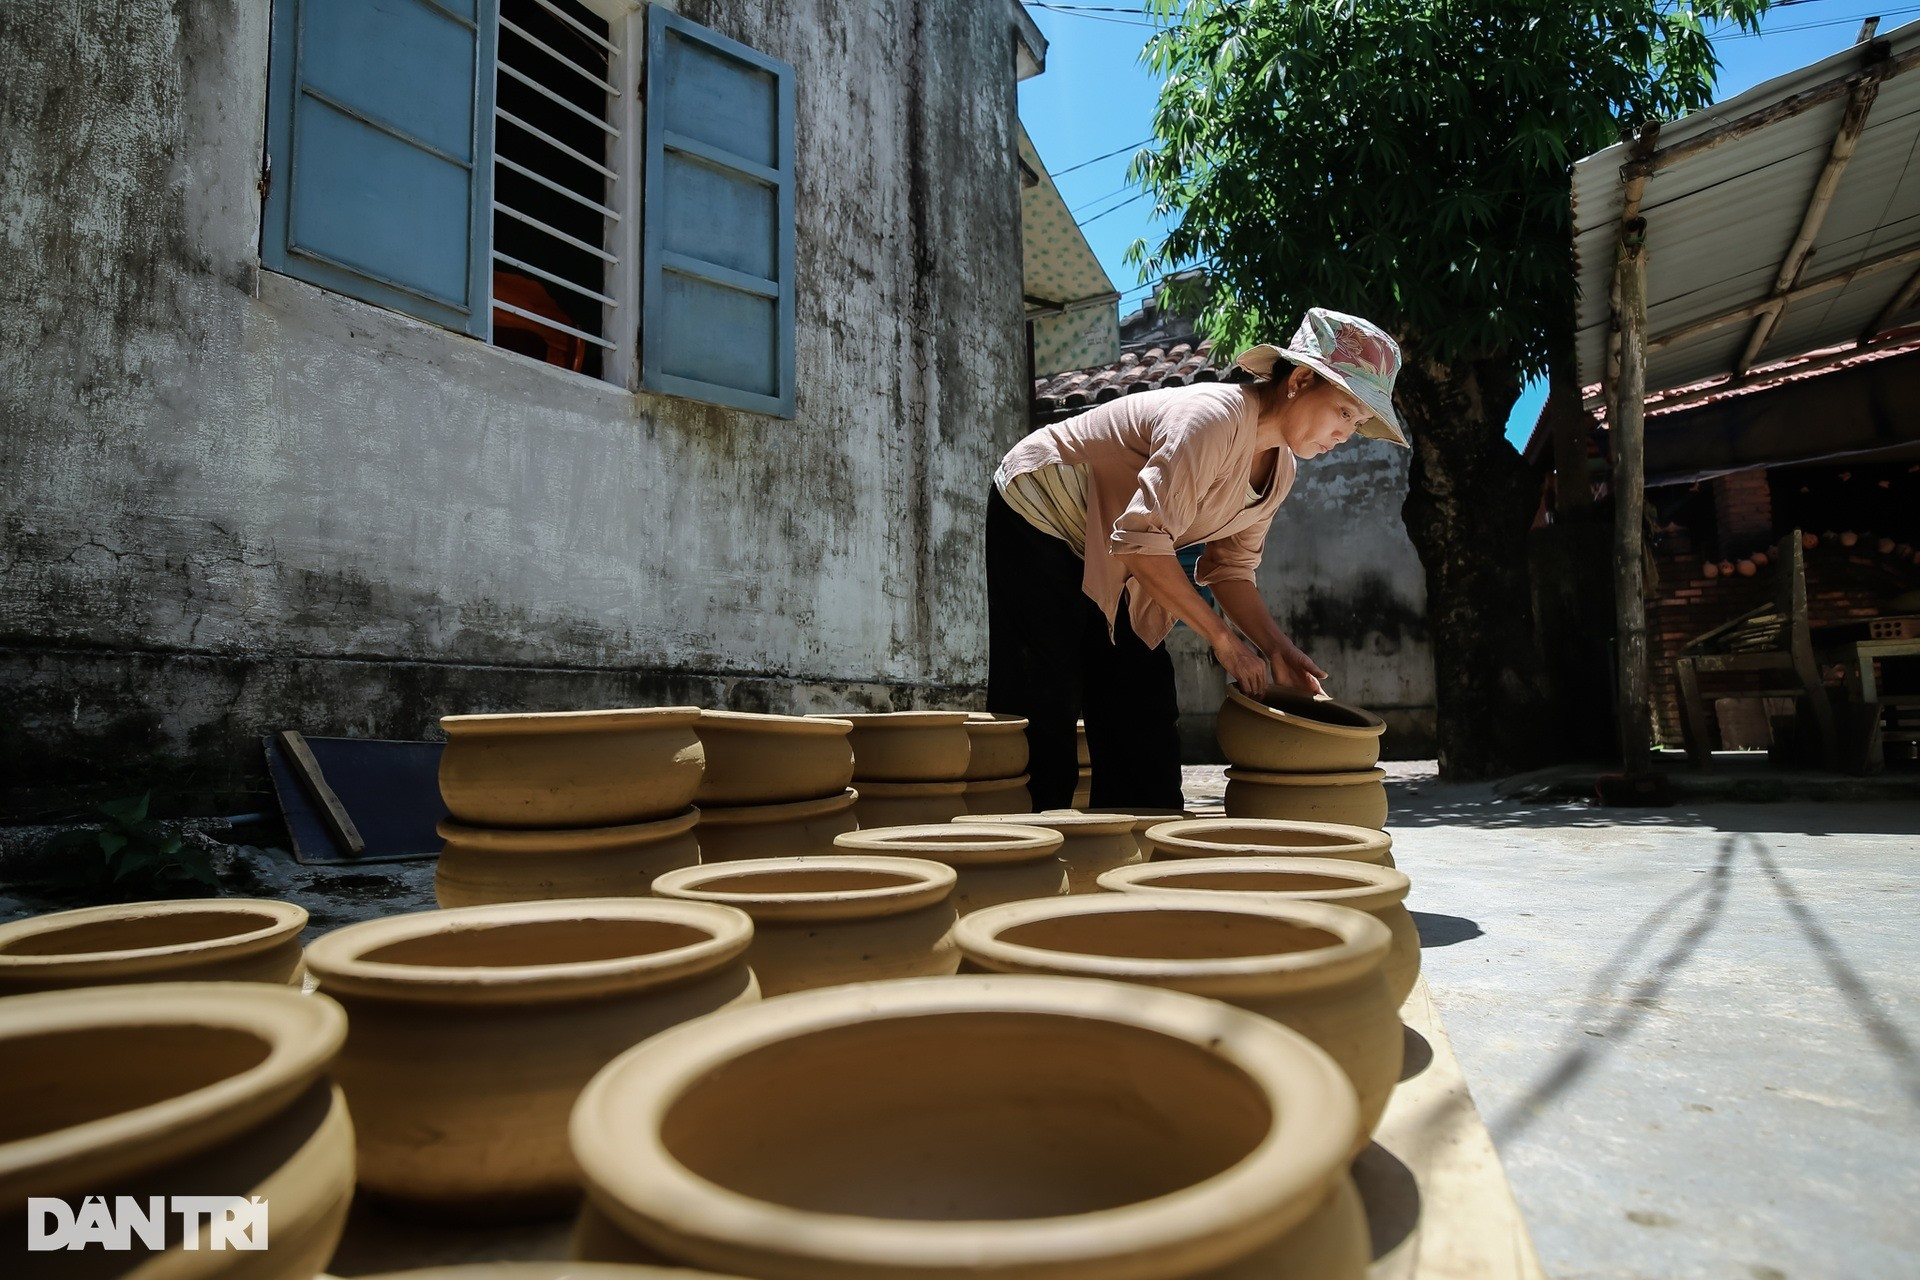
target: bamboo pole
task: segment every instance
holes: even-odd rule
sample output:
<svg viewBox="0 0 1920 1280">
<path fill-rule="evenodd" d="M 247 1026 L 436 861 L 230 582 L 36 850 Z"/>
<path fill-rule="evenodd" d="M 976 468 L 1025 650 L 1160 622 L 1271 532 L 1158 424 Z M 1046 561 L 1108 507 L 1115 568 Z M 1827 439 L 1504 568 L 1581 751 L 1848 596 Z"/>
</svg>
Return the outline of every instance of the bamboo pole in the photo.
<svg viewBox="0 0 1920 1280">
<path fill-rule="evenodd" d="M 1645 495 L 1645 415 L 1647 331 L 1645 220 L 1636 218 L 1623 224 L 1616 275 L 1620 305 L 1621 361 L 1616 417 L 1611 421 L 1615 515 L 1615 566 L 1619 683 L 1618 730 L 1624 769 L 1630 775 L 1646 771 L 1650 746 L 1650 704 L 1642 539 Z"/>
<path fill-rule="evenodd" d="M 1878 314 L 1858 340 L 1858 345 L 1866 345 L 1882 332 L 1891 327 L 1900 315 L 1912 306 L 1920 296 L 1920 272 L 1916 271 Z"/>
<path fill-rule="evenodd" d="M 1767 297 L 1650 337 L 1648 343 L 1648 350 L 1658 350 L 1758 315 L 1788 303 L 1844 286 L 1862 278 L 1920 260 L 1920 246 L 1914 246 L 1885 257 L 1856 265 L 1800 286 L 1783 295 Z"/>
</svg>

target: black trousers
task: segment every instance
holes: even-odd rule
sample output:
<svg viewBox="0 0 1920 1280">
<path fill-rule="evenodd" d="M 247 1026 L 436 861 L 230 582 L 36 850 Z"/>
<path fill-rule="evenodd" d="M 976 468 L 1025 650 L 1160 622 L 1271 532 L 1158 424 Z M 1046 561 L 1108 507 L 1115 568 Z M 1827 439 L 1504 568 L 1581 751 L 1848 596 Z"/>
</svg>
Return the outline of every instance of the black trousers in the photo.
<svg viewBox="0 0 1920 1280">
<path fill-rule="evenodd" d="M 1123 600 L 1111 639 L 1104 614 L 1082 589 L 1083 562 L 1062 540 L 1038 530 L 1014 511 L 996 489 L 990 493 L 986 528 L 989 623 L 988 710 L 1028 718 L 1030 790 L 1036 809 L 1069 807 L 1077 776 L 1075 716 L 1084 717 L 1093 774 L 1091 804 L 1095 807 L 1183 808 L 1173 662 L 1164 647 L 1150 649 L 1133 633 Z"/>
</svg>

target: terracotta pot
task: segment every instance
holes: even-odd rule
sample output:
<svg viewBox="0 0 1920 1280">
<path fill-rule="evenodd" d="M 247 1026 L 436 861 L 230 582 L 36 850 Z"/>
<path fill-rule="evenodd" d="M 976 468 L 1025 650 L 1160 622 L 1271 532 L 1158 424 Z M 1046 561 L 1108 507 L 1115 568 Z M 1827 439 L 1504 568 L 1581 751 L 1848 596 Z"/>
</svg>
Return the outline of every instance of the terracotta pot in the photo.
<svg viewBox="0 0 1920 1280">
<path fill-rule="evenodd" d="M 964 711 L 912 711 L 906 712 L 842 714 L 838 717 L 852 722 L 851 744 L 855 759 L 856 789 L 864 791 L 859 782 L 955 782 L 962 779 L 968 770 L 971 749 Z"/>
<path fill-rule="evenodd" d="M 646 896 L 657 873 L 700 862 L 700 849 L 693 832 L 701 811 L 692 809 L 658 822 L 603 828 L 527 830 L 472 827 L 444 820 L 436 828 L 444 843 L 435 872 L 435 896 L 439 907 L 451 908 L 517 901 L 593 897 Z"/>
<path fill-rule="evenodd" d="M 1152 860 L 1198 857 L 1253 856 L 1326 857 L 1393 867 L 1391 836 L 1371 828 L 1328 823 L 1249 818 L 1201 818 L 1160 823 L 1148 828 L 1146 834 Z"/>
<path fill-rule="evenodd" d="M 304 973 L 299 935 L 309 921 L 307 911 L 290 903 L 261 899 L 212 898 L 142 902 L 55 912 L 0 926 L 0 995 L 99 985 L 172 981 L 247 981 L 300 986 Z"/>
<path fill-rule="evenodd" d="M 1033 810 L 1033 802 L 1028 786 L 1029 779 L 1025 774 L 1012 778 L 972 781 L 964 784 L 963 799 L 967 814 L 1030 814 Z"/>
<path fill-rule="evenodd" d="M 1046 813 L 1042 814 L 967 816 L 953 820 L 958 823 L 1011 824 L 1054 830 L 1064 838 L 1058 857 L 1069 867 L 1069 894 L 1098 893 L 1097 877 L 1104 871 L 1144 860 L 1133 834 L 1135 818 L 1129 814 Z"/>
<path fill-rule="evenodd" d="M 864 830 L 840 837 L 836 843 L 845 853 L 906 856 L 936 861 L 953 868 L 958 878 L 952 899 L 959 915 L 1003 902 L 1062 895 L 1068 892 L 1068 867 L 1057 857 L 1064 841 L 1058 831 L 1012 824 L 978 828 L 946 823 Z"/>
<path fill-rule="evenodd" d="M 512 903 L 388 917 L 338 929 L 311 944 L 308 962 L 322 989 L 346 1006 L 352 1025 L 336 1074 L 347 1095 L 360 1139 L 359 1183 L 378 1196 L 444 1215 L 536 1214 L 566 1208 L 577 1192 L 577 1173 L 565 1142 L 565 1118 L 576 1094 L 597 1069 L 636 1042 L 678 1022 L 759 996 L 745 958 L 753 923 L 739 911 L 703 903 L 621 898 Z"/>
<path fill-rule="evenodd" d="M 204 1226 L 193 1250 L 182 1249 L 180 1214 L 165 1215 L 165 1254 L 152 1253 L 136 1238 L 126 1255 L 19 1252 L 21 1277 L 133 1273 L 189 1280 L 309 1280 L 330 1258 L 342 1232 L 353 1189 L 354 1135 L 344 1100 L 325 1074 L 346 1035 L 346 1019 L 335 1003 L 274 984 L 222 982 L 149 984 L 15 996 L 0 1005 L 0 1211 L 16 1233 L 28 1218 L 28 1197 L 61 1197 L 77 1210 L 85 1196 L 133 1196 L 144 1209 L 152 1196 L 196 1194 L 263 1198 L 269 1204 L 268 1250 L 214 1249 Z"/>
<path fill-rule="evenodd" d="M 359 1277 L 358 1280 L 743 1280 L 710 1272 L 647 1265 L 546 1261 L 542 1262 L 480 1262 L 442 1266 Z"/>
<path fill-rule="evenodd" d="M 942 864 L 918 858 L 861 856 L 837 852 L 830 856 L 748 860 L 672 871 L 655 880 L 655 892 L 663 897 L 738 908 L 754 919 L 754 937 L 747 955 L 766 996 L 853 982 L 952 974 L 960 960 L 953 941 L 955 871 Z"/>
<path fill-rule="evenodd" d="M 702 779 L 704 755 L 695 727 L 701 712 L 692 706 L 663 708 L 442 717 L 440 723 L 448 738 L 438 771 L 442 796 L 454 820 L 471 826 L 532 828 L 621 826 L 666 818 L 687 809 Z"/>
<path fill-rule="evenodd" d="M 857 784 L 858 799 L 855 808 L 861 828 L 896 826 L 948 822 L 966 813 L 965 782 L 944 782 L 896 783 L 862 781 Z"/>
<path fill-rule="evenodd" d="M 1377 763 L 1385 721 L 1363 708 L 1325 698 L 1320 699 L 1287 690 L 1274 689 L 1257 701 L 1230 684 L 1216 721 L 1216 737 L 1227 760 L 1236 767 L 1267 772 L 1340 772 L 1370 769 Z"/>
<path fill-rule="evenodd" d="M 1329 1054 L 1347 1074 L 1359 1097 L 1359 1123 L 1349 1134 L 1354 1155 L 1365 1147 L 1401 1071 L 1404 1036 L 1382 967 L 1391 941 L 1387 927 L 1363 912 L 1319 903 L 1176 895 L 1105 893 L 1095 896 L 1010 903 L 973 913 L 955 931 L 969 966 L 992 971 L 1112 979 L 1207 996 L 1265 1015 L 1305 1036 Z"/>
<path fill-rule="evenodd" d="M 1384 829 L 1388 814 L 1388 800 L 1383 783 L 1384 769 L 1345 773 L 1297 774 L 1255 772 L 1228 767 L 1225 806 L 1229 816 L 1315 821 Z"/>
<path fill-rule="evenodd" d="M 1420 939 L 1412 917 L 1404 904 L 1411 882 L 1404 872 L 1381 865 L 1319 857 L 1221 857 L 1172 860 L 1119 868 L 1103 874 L 1098 882 L 1109 891 L 1169 893 L 1206 897 L 1251 895 L 1258 899 L 1320 901 L 1365 912 L 1387 926 L 1392 940 L 1383 966 L 1395 1006 L 1405 1001 L 1420 973 Z"/>
<path fill-rule="evenodd" d="M 831 853 L 835 836 L 858 828 L 856 809 L 857 793 L 850 788 L 832 797 L 774 805 L 700 809 L 696 829 L 701 863 L 790 856 L 822 855 Z"/>
<path fill-rule="evenodd" d="M 625 1257 L 641 1250 L 770 1280 L 1097 1280 L 1260 1275 L 1295 1280 L 1358 1280 L 1366 1274 L 1367 1234 L 1344 1167 L 1355 1114 L 1352 1089 L 1324 1053 L 1270 1021 L 1189 996 L 1110 983 L 978 976 L 857 986 L 813 992 L 692 1023 L 622 1056 L 584 1091 L 570 1127 L 590 1193 L 574 1248 L 585 1257 Z M 1324 1269 L 1308 1272 L 1288 1265 L 1292 1254 Z"/>
<path fill-rule="evenodd" d="M 853 774 L 853 755 L 849 740 L 852 724 L 843 719 L 755 714 L 708 710 L 702 712 L 695 728 L 705 751 L 705 772 L 693 802 L 701 807 L 781 804 L 838 795 L 847 788 Z"/>
<path fill-rule="evenodd" d="M 1026 731 L 1029 722 L 1026 718 L 985 712 L 969 714 L 965 723 L 970 743 L 970 759 L 963 778 L 970 782 L 1017 777 L 1026 773 L 1029 755 Z"/>
<path fill-rule="evenodd" d="M 1134 818 L 1133 832 L 1136 843 L 1144 858 L 1151 856 L 1152 847 L 1146 838 L 1146 831 L 1153 826 L 1169 821 L 1191 819 L 1194 815 L 1191 811 L 1180 809 L 1122 808 L 1110 807 L 1089 807 L 1044 811 L 1051 814 L 1077 814 L 1112 815 L 1125 814 Z"/>
</svg>

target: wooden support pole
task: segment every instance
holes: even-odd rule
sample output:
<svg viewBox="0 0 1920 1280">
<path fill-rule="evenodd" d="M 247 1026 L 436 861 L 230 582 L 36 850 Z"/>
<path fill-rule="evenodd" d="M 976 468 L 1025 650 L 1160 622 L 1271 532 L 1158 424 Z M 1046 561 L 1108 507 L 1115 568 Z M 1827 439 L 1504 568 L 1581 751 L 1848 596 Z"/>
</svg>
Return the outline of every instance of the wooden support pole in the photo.
<svg viewBox="0 0 1920 1280">
<path fill-rule="evenodd" d="M 1645 221 L 1637 218 L 1623 223 L 1617 268 L 1621 354 L 1616 416 L 1610 423 L 1615 511 L 1615 575 L 1619 680 L 1618 731 L 1625 773 L 1632 775 L 1646 771 L 1650 746 L 1650 703 L 1642 538 L 1645 494 L 1645 421 L 1647 310 Z"/>
<path fill-rule="evenodd" d="M 1876 316 L 1858 340 L 1857 345 L 1865 345 L 1881 333 L 1892 327 L 1902 313 L 1911 308 L 1920 297 L 1920 272 L 1916 272 L 1906 282 L 1890 301 Z"/>
</svg>

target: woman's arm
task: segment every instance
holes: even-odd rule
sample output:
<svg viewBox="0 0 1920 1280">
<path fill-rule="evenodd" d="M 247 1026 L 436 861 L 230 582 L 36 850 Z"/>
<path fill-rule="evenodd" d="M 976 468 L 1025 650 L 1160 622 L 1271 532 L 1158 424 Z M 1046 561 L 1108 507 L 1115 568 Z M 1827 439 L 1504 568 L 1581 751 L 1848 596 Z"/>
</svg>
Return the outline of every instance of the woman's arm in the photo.
<svg viewBox="0 0 1920 1280">
<path fill-rule="evenodd" d="M 1139 553 L 1127 556 L 1127 571 L 1159 604 L 1206 639 L 1230 679 L 1255 698 L 1265 692 L 1271 681 L 1267 660 L 1246 643 L 1205 602 L 1174 555 Z"/>
<path fill-rule="evenodd" d="M 1315 695 L 1323 692 L 1320 681 L 1328 675 L 1288 638 L 1270 616 L 1254 582 L 1235 577 L 1210 583 L 1210 589 L 1227 615 L 1266 657 L 1271 664 L 1275 683 Z"/>
</svg>

